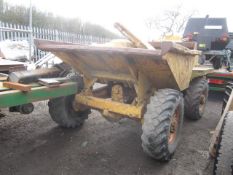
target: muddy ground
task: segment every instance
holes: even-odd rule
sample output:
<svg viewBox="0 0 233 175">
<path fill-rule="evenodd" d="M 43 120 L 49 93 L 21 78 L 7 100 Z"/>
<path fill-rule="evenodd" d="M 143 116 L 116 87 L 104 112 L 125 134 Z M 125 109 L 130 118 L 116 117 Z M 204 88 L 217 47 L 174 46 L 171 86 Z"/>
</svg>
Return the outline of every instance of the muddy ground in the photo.
<svg viewBox="0 0 233 175">
<path fill-rule="evenodd" d="M 211 132 L 215 127 L 220 116 L 222 95 L 218 93 L 211 93 L 209 99 L 205 115 L 202 119 L 196 122 L 185 120 L 182 139 L 178 148 L 172 160 L 168 163 L 159 163 L 147 157 L 142 151 L 140 137 L 142 132 L 140 123 L 128 119 L 124 119 L 116 123 L 110 123 L 103 118 L 98 112 L 93 111 L 90 117 L 81 130 L 59 128 L 50 118 L 47 107 L 45 102 L 36 103 L 36 109 L 31 115 L 22 115 L 6 112 L 7 116 L 0 119 L 0 175 L 111 175 L 172 175 L 194 175 L 211 174 L 212 171 L 213 161 L 208 158 L 208 149 Z"/>
</svg>

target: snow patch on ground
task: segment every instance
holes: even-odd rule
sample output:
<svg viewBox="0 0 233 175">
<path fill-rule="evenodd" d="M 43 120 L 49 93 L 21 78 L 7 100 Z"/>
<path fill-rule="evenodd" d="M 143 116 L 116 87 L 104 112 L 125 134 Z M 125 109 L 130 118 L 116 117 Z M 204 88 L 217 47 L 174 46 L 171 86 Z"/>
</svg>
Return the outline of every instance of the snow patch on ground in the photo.
<svg viewBox="0 0 233 175">
<path fill-rule="evenodd" d="M 25 40 L 19 41 L 3 40 L 5 41 L 0 41 L 0 57 L 10 60 L 21 61 L 25 61 L 29 60 L 29 46 L 30 48 L 28 41 Z M 32 54 L 33 52 L 33 46 L 32 48 Z"/>
</svg>

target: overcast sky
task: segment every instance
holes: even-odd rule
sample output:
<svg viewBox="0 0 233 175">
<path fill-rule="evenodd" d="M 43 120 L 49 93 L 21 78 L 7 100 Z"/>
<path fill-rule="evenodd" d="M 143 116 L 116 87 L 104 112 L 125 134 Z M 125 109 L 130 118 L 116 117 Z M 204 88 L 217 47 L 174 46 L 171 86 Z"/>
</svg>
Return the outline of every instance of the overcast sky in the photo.
<svg viewBox="0 0 233 175">
<path fill-rule="evenodd" d="M 115 29 L 112 27 L 113 23 L 117 21 L 122 23 L 128 28 L 139 36 L 144 39 L 148 38 L 149 32 L 145 26 L 145 21 L 149 18 L 155 16 L 161 16 L 165 10 L 169 10 L 179 5 L 183 5 L 182 6 L 184 13 L 188 13 L 192 11 L 197 11 L 194 17 L 205 17 L 208 13 L 212 17 L 227 17 L 229 31 L 233 31 L 233 12 L 232 1 L 228 0 L 164 0 L 160 1 L 152 0 L 32 0 L 32 4 L 42 10 L 54 13 L 56 15 L 67 17 L 79 17 L 83 20 L 88 21 L 99 24 L 113 31 Z M 30 0 L 4 0 L 12 4 L 22 4 L 28 7 Z"/>
</svg>

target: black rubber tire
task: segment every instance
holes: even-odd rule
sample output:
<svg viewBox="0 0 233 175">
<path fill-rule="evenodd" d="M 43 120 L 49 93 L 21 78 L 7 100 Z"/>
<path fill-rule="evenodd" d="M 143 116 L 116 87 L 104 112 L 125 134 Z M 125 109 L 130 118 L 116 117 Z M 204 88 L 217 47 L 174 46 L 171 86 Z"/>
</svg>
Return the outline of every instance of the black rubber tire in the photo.
<svg viewBox="0 0 233 175">
<path fill-rule="evenodd" d="M 214 164 L 214 175 L 232 175 L 233 173 L 232 169 L 233 165 L 233 123 L 233 111 L 230 111 L 226 116 L 224 120 L 221 133 L 219 140 L 219 144 L 217 147 L 217 153 Z"/>
<path fill-rule="evenodd" d="M 74 95 L 70 95 L 72 96 L 68 96 L 56 98 L 49 100 L 48 104 L 49 108 L 49 112 L 51 117 L 59 126 L 67 128 L 77 128 L 82 126 L 86 118 L 87 119 L 88 117 L 88 113 L 89 115 L 90 111 L 89 109 L 84 111 L 75 111 L 72 106 L 73 106 L 72 103 L 74 99 Z"/>
<path fill-rule="evenodd" d="M 184 111 L 183 98 L 183 94 L 178 91 L 171 89 L 162 89 L 157 91 L 155 95 L 150 98 L 150 102 L 147 106 L 146 114 L 145 112 L 144 117 L 144 121 L 142 127 L 143 132 L 141 137 L 142 143 L 142 148 L 146 154 L 154 159 L 161 161 L 169 161 L 174 153 L 179 141 L 183 123 L 183 115 Z M 169 145 L 169 137 L 170 125 L 171 119 L 174 114 L 177 108 L 179 112 L 179 120 L 177 128 L 177 134 L 173 143 Z"/>
<path fill-rule="evenodd" d="M 54 66 L 58 68 L 59 70 L 60 68 L 60 72 L 59 77 L 66 77 L 68 73 L 69 74 L 70 74 L 72 70 L 71 66 L 63 62 L 59 64 L 55 64 Z"/>
<path fill-rule="evenodd" d="M 208 89 L 209 89 L 208 85 L 208 81 L 203 77 L 201 78 L 197 78 L 191 81 L 191 82 L 188 89 L 185 92 L 184 102 L 185 110 L 185 117 L 186 117 L 192 120 L 197 120 L 203 117 L 204 112 L 206 104 L 208 97 Z M 205 104 L 202 104 L 203 109 L 201 111 L 200 108 L 201 102 Z M 204 102 L 202 102 L 203 98 L 204 95 Z"/>
<path fill-rule="evenodd" d="M 223 99 L 222 112 L 223 113 L 227 103 L 229 99 L 231 93 L 233 89 L 233 83 L 231 82 L 229 82 L 226 86 L 225 88 L 224 95 Z"/>
<path fill-rule="evenodd" d="M 89 114 L 91 113 L 90 109 L 87 109 L 83 111 L 75 111 L 73 108 L 73 102 L 75 95 L 69 95 L 71 96 L 67 96 L 51 99 L 49 100 L 48 104 L 49 108 L 49 112 L 52 119 L 60 126 L 66 128 L 78 128 L 82 126 L 85 120 L 86 119 L 87 119 Z M 84 86 L 82 77 L 76 73 L 66 73 L 66 75 L 64 75 L 72 81 L 77 82 L 77 89 L 78 89 L 77 93 L 78 93 L 82 90 Z"/>
<path fill-rule="evenodd" d="M 214 57 L 216 58 L 213 58 L 212 63 L 214 69 L 220 69 L 221 68 L 223 63 L 222 62 L 222 58 L 218 57 Z"/>
</svg>

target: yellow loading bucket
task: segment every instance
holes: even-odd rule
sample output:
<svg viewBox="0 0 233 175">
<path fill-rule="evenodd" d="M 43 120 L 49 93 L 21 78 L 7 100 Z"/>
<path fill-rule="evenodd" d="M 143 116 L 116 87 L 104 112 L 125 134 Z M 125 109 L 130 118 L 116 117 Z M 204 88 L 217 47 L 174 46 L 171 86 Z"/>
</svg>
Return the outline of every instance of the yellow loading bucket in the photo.
<svg viewBox="0 0 233 175">
<path fill-rule="evenodd" d="M 192 70 L 195 65 L 195 60 L 200 53 L 199 51 L 189 49 L 183 46 L 170 42 L 163 42 L 155 44 L 160 46 L 155 50 L 151 50 L 139 48 L 121 48 L 109 47 L 87 46 L 42 40 L 35 40 L 35 44 L 39 49 L 51 52 L 72 67 L 85 76 L 92 79 L 96 78 L 96 79 L 104 81 L 126 81 L 130 83 L 137 82 L 138 73 L 143 74 L 151 84 L 151 86 L 157 89 L 166 88 L 171 88 L 179 90 L 183 90 L 187 88 L 191 79 Z"/>
</svg>

